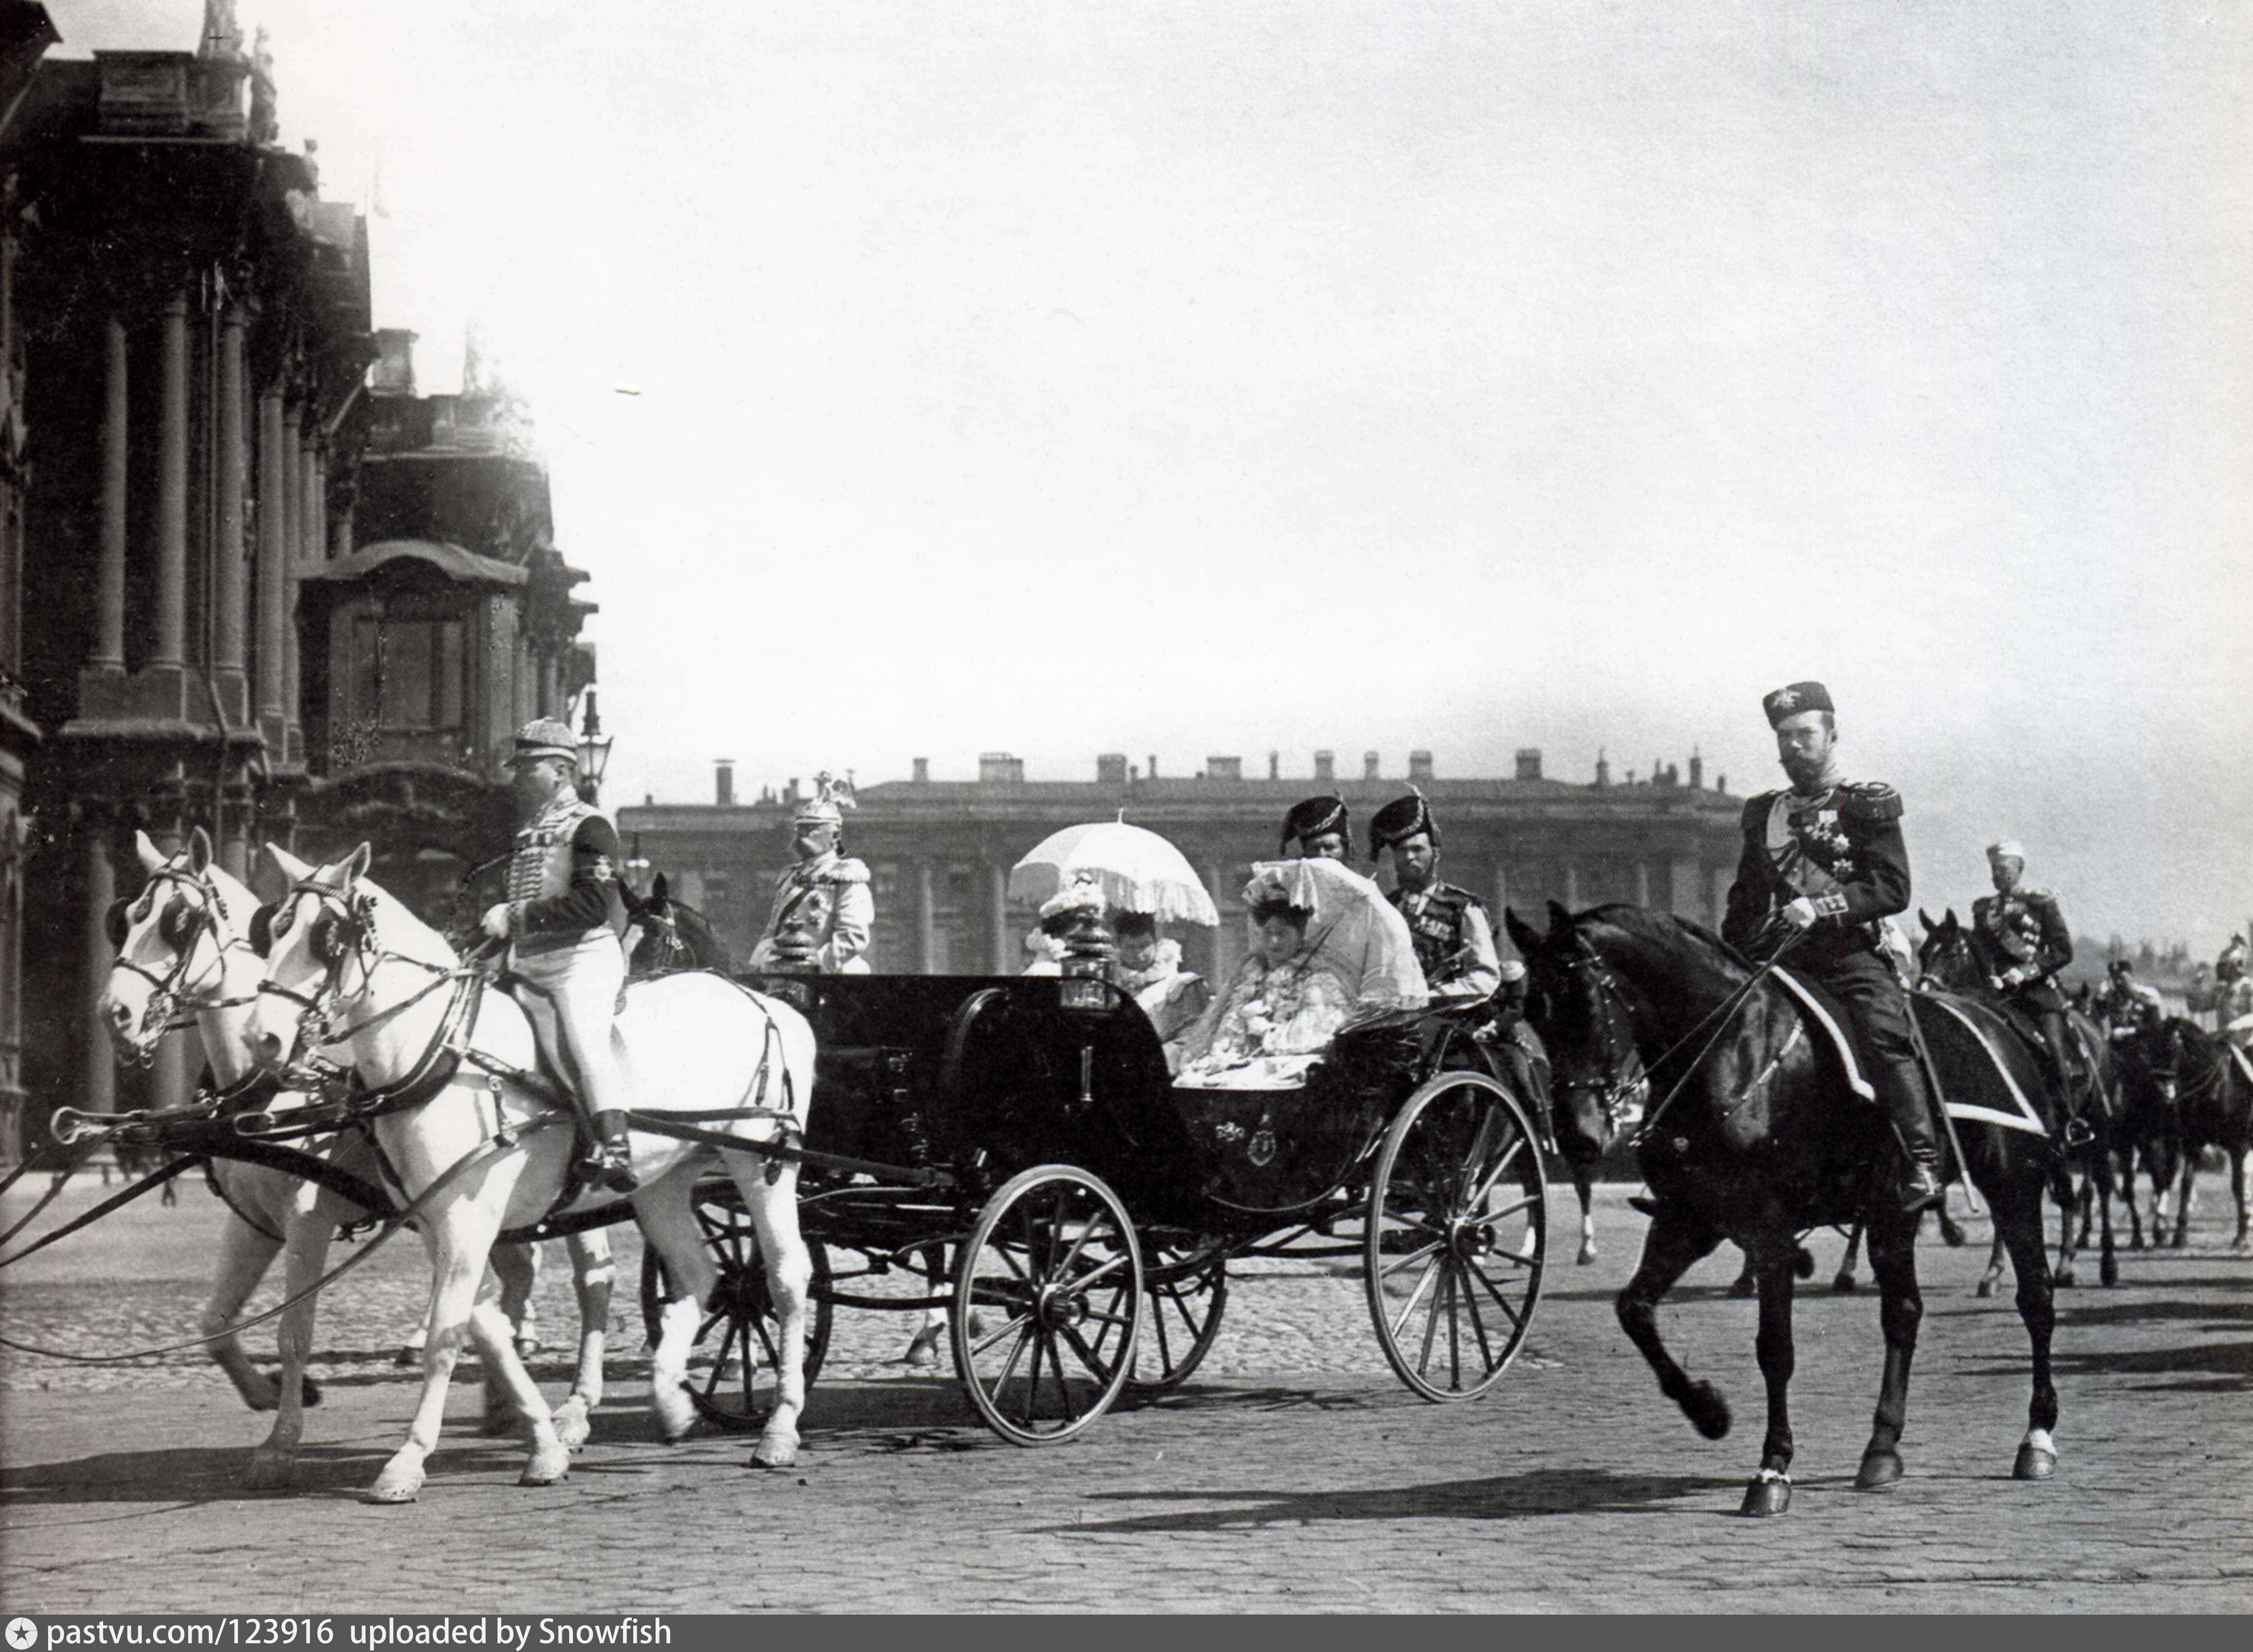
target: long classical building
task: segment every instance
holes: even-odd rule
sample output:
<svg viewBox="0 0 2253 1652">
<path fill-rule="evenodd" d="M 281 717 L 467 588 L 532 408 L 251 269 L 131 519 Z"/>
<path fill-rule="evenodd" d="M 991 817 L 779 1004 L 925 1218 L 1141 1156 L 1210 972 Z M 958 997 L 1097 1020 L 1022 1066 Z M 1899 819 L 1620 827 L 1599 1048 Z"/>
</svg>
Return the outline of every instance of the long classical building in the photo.
<svg viewBox="0 0 2253 1652">
<path fill-rule="evenodd" d="M 1440 778 L 1427 752 L 1411 753 L 1407 775 L 1385 776 L 1377 753 L 1365 755 L 1360 777 L 1337 778 L 1330 753 L 1316 753 L 1314 777 L 1245 777 L 1239 758 L 1211 757 L 1195 777 L 1154 778 L 1118 754 L 1098 757 L 1092 780 L 1028 780 L 1020 759 L 987 753 L 976 782 L 931 780 L 926 760 L 915 760 L 912 778 L 865 786 L 846 826 L 845 850 L 870 864 L 877 909 L 870 964 L 880 972 L 1016 973 L 1036 914 L 1006 891 L 1010 867 L 1045 835 L 1075 823 L 1122 818 L 1168 838 L 1196 866 L 1224 917 L 1217 931 L 1180 933 L 1189 963 L 1217 975 L 1232 967 L 1245 950 L 1242 889 L 1252 861 L 1276 856 L 1281 820 L 1291 805 L 1315 792 L 1336 791 L 1354 817 L 1356 865 L 1367 870 L 1367 822 L 1375 810 L 1415 784 L 1427 798 L 1442 829 L 1440 875 L 1482 896 L 1499 920 L 1504 905 L 1530 917 L 1552 897 L 1571 908 L 1623 899 L 1716 924 L 1737 851 L 1736 819 L 1743 800 L 1706 784 L 1697 756 L 1636 782 L 1615 784 L 1601 763 L 1592 783 L 1545 777 L 1539 750 L 1524 749 L 1510 778 Z M 790 818 L 799 783 L 755 801 L 735 801 L 731 768 L 722 764 L 710 804 L 646 804 L 618 812 L 638 878 L 666 873 L 673 894 L 702 909 L 740 959 L 760 933 L 774 881 L 790 862 Z"/>
</svg>

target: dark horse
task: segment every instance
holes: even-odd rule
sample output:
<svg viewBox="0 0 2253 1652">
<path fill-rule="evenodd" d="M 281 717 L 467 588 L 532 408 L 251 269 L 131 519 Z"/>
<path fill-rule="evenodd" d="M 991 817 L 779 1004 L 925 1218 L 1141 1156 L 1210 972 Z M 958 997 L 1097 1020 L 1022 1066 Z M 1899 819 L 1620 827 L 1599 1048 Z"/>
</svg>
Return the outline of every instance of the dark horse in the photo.
<svg viewBox="0 0 2253 1652">
<path fill-rule="evenodd" d="M 2201 1154 L 2206 1146 L 2218 1146 L 2227 1156 L 2238 1217 L 2233 1245 L 2243 1250 L 2249 1242 L 2244 1159 L 2253 1121 L 2253 1082 L 2223 1041 L 2183 1016 L 2156 1020 L 2122 1037 L 2117 1047 L 2125 1079 L 2128 1129 L 2128 1187 L 2132 1248 L 2142 1248 L 2142 1231 L 2133 1202 L 2134 1161 L 2139 1155 L 2152 1182 L 2152 1246 L 2186 1247 L 2194 1177 Z M 2171 1241 L 2162 1208 L 2163 1195 L 2172 1186 L 2177 1191 Z"/>
<path fill-rule="evenodd" d="M 637 979 L 689 970 L 710 970 L 723 974 L 732 974 L 732 961 L 726 947 L 715 936 L 703 914 L 694 908 L 670 898 L 666 877 L 662 873 L 656 875 L 650 895 L 645 898 L 624 890 L 631 937 L 638 929 L 630 957 L 630 972 Z"/>
<path fill-rule="evenodd" d="M 2100 1238 L 2100 1279 L 2104 1286 L 2117 1285 L 2119 1277 L 2111 1213 L 2116 1130 L 2123 1117 L 2120 1077 L 2104 1033 L 2083 1014 L 2066 1011 L 2068 1035 L 2076 1047 L 2087 1097 L 2076 1114 L 2089 1133 L 2087 1140 L 2068 1147 L 2068 1159 L 2079 1165 L 2081 1181 L 2077 1197 L 2069 1180 L 2057 1189 L 2063 1209 L 2054 1282 L 2058 1286 L 2074 1286 L 2076 1251 L 2089 1237 L 2088 1202 L 2095 1196 Z M 2046 1068 L 2043 1051 L 2033 1035 L 2002 1007 L 2002 996 L 1989 986 L 1969 934 L 1951 907 L 1937 924 L 1920 910 L 1919 916 L 1925 934 L 1918 952 L 1922 986 L 1964 995 L 1998 1011 L 2037 1066 Z M 1987 1269 L 1979 1282 L 1977 1295 L 1991 1296 L 2001 1275 L 2005 1247 L 1998 1229 Z M 2057 1098 L 2052 1118 L 2061 1122 L 2063 1098 Z"/>
<path fill-rule="evenodd" d="M 1692 1382 L 1660 1341 L 1655 1307 L 1684 1272 L 1727 1237 L 1754 1258 L 1761 1300 L 1756 1349 L 1769 1401 L 1761 1464 L 1742 1504 L 1745 1514 L 1779 1515 L 1789 1506 L 1793 1278 L 1802 1231 L 1864 1219 L 1887 1345 L 1882 1385 L 1857 1486 L 1875 1490 L 1903 1474 L 1898 1446 L 1922 1308 L 1913 1250 L 1919 1219 L 1900 1214 L 1892 1197 L 1894 1147 L 1882 1109 L 1857 1101 L 1838 1060 L 1787 990 L 1698 926 L 1633 905 L 1606 905 L 1573 916 L 1552 903 L 1545 937 L 1508 914 L 1508 926 L 1529 967 L 1531 1017 L 1549 1047 L 1561 1088 L 1616 1081 L 1636 1062 L 1650 1076 L 1656 1098 L 1641 1133 L 1641 1162 L 1656 1209 L 1637 1271 L 1615 1302 L 1622 1326 L 1652 1367 L 1663 1391 L 1709 1439 L 1726 1435 L 1730 1409 L 1711 1382 Z M 2057 1401 L 2049 1367 L 2054 1309 L 2040 1225 L 2040 1201 L 2054 1166 L 2046 1138 L 1992 1126 L 1964 1126 L 1960 1135 L 1971 1178 L 1988 1200 L 2017 1269 L 2019 1307 L 2033 1346 L 2033 1398 L 2013 1474 L 2040 1480 L 2054 1470 Z M 1918 1020 L 1950 1096 L 2015 1112 L 1977 1037 L 1945 1009 L 1927 1003 Z M 2030 1061 L 2003 1045 L 2021 1087 L 2039 1082 Z M 1997 1024 L 1987 1011 L 1958 1006 L 1981 1025 Z"/>
</svg>

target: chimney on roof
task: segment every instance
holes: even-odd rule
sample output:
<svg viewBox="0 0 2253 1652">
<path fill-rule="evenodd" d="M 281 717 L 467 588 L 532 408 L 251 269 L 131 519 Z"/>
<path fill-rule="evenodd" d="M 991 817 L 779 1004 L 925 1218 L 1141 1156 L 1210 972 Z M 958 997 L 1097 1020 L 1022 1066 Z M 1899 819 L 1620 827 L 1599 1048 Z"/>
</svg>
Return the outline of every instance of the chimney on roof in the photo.
<svg viewBox="0 0 2253 1652">
<path fill-rule="evenodd" d="M 1364 779 L 1372 781 L 1380 778 L 1379 753 L 1375 750 L 1366 750 L 1364 756 Z"/>
<path fill-rule="evenodd" d="M 1159 777 L 1158 762 L 1154 754 L 1148 754 L 1147 767 L 1147 777 L 1154 780 Z"/>
<path fill-rule="evenodd" d="M 1273 782 L 1280 777 L 1280 752 L 1272 749 L 1268 756 L 1268 779 Z"/>
<path fill-rule="evenodd" d="M 413 352 L 418 335 L 408 329 L 388 328 L 378 330 L 375 335 L 378 354 L 369 371 L 368 387 L 375 394 L 412 397 L 415 394 Z"/>
<path fill-rule="evenodd" d="M 1703 766 L 1701 755 L 1695 748 L 1689 762 L 1689 787 L 1693 790 L 1699 789 L 1702 784 Z"/>
<path fill-rule="evenodd" d="M 930 778 L 929 758 L 923 756 L 918 756 L 912 759 L 911 768 L 912 782 L 918 784 L 929 784 Z"/>
<path fill-rule="evenodd" d="M 1242 763 L 1240 756 L 1208 756 L 1206 777 L 1217 780 L 1240 780 L 1242 777 Z"/>
<path fill-rule="evenodd" d="M 1119 785 L 1126 783 L 1128 765 L 1125 754 L 1107 753 L 1099 755 L 1097 761 L 1097 780 L 1099 784 Z"/>
<path fill-rule="evenodd" d="M 793 777 L 789 779 L 785 789 L 778 800 L 784 804 L 794 805 L 799 800 L 800 796 L 799 777 Z"/>
<path fill-rule="evenodd" d="M 1515 778 L 1520 781 L 1538 781 L 1542 779 L 1542 749 L 1538 747 L 1519 748 L 1516 754 Z"/>
<path fill-rule="evenodd" d="M 1023 783 L 1024 776 L 1023 761 L 1006 752 L 986 752 L 980 755 L 980 784 L 1012 784 Z"/>
<path fill-rule="evenodd" d="M 1595 770 L 1594 785 L 1599 788 L 1608 787 L 1610 782 L 1610 770 L 1604 749 L 1601 747 Z"/>
<path fill-rule="evenodd" d="M 1323 782 L 1335 782 L 1335 756 L 1332 751 L 1322 749 L 1314 754 L 1315 779 Z"/>
<path fill-rule="evenodd" d="M 734 759 L 722 759 L 715 762 L 715 805 L 722 806 L 732 805 L 735 802 L 734 785 Z"/>
<path fill-rule="evenodd" d="M 1427 783 L 1434 779 L 1433 753 L 1427 749 L 1412 750 L 1409 758 L 1409 777 L 1412 783 Z"/>
</svg>

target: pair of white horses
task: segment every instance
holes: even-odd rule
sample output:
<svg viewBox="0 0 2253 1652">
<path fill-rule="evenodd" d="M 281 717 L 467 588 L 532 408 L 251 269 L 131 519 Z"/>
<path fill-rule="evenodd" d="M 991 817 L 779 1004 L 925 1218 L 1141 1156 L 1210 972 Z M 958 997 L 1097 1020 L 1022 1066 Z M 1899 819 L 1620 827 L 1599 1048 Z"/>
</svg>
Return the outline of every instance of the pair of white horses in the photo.
<svg viewBox="0 0 2253 1652">
<path fill-rule="evenodd" d="M 368 1493 L 378 1502 L 413 1501 L 439 1438 L 452 1370 L 465 1342 L 478 1348 L 489 1378 L 529 1428 L 532 1447 L 520 1482 L 538 1486 L 562 1480 L 600 1380 L 600 1319 L 585 1329 L 579 1384 L 558 1421 L 525 1370 L 506 1317 L 479 1289 L 498 1234 L 549 1215 L 563 1190 L 575 1140 L 568 1118 L 542 1095 L 535 1054 L 529 1021 L 505 993 L 483 991 L 466 1025 L 448 1015 L 464 969 L 448 944 L 366 875 L 369 849 L 317 868 L 269 844 L 265 852 L 289 889 L 271 917 L 269 956 L 261 963 L 248 934 L 253 895 L 214 863 L 201 830 L 170 860 L 141 840 L 150 884 L 132 907 L 101 1010 L 120 1042 L 159 1034 L 173 1007 L 195 1009 L 216 1077 L 226 1086 L 260 1068 L 280 1072 L 304 1049 L 355 1070 L 366 1091 L 381 1094 L 435 1070 L 448 1076 L 428 1101 L 376 1118 L 372 1131 L 399 1196 L 412 1207 L 434 1271 L 423 1348 L 424 1384 L 408 1434 Z M 758 1466 L 786 1467 L 797 1453 L 810 1257 L 798 1227 L 795 1163 L 756 1153 L 784 1126 L 772 1114 L 788 1106 L 802 1129 L 813 1081 L 813 1035 L 797 1012 L 709 974 L 685 973 L 632 984 L 618 1025 L 623 1063 L 645 1109 L 708 1114 L 698 1127 L 743 1140 L 744 1151 L 718 1150 L 754 1225 L 781 1335 L 776 1405 L 751 1459 Z M 634 1216 L 680 1294 L 663 1307 L 650 1399 L 663 1437 L 680 1439 L 695 1420 L 685 1384 L 687 1359 L 716 1273 L 690 1209 L 694 1183 L 714 1148 L 636 1132 Z M 303 1369 L 311 1349 L 311 1300 L 284 1314 L 275 1430 L 253 1457 L 254 1484 L 287 1485 L 302 1429 Z M 309 1188 L 290 1195 L 283 1230 L 291 1296 L 314 1283 L 344 1202 Z M 265 1380 L 245 1362 L 230 1374 L 254 1405 L 264 1398 Z"/>
</svg>

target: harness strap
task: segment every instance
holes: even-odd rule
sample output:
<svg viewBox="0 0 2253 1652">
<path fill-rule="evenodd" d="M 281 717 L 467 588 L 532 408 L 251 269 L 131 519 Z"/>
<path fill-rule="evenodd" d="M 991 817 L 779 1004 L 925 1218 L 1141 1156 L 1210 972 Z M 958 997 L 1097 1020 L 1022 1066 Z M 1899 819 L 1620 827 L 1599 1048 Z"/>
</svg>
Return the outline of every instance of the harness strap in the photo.
<svg viewBox="0 0 2253 1652">
<path fill-rule="evenodd" d="M 3 1246 L 38 1216 L 64 1190 L 70 1177 L 100 1144 L 97 1140 L 88 1142 L 53 1171 L 53 1180 L 48 1189 L 33 1208 L 0 1236 L 0 1246 Z M 0 1193 L 3 1193 L 36 1165 L 38 1153 L 28 1155 L 0 1184 Z"/>
<path fill-rule="evenodd" d="M 12 1255 L 0 1259 L 0 1269 L 11 1265 L 178 1175 L 198 1161 L 198 1154 L 184 1155 L 109 1198 Z M 5 1342 L 0 1338 L 0 1345 L 17 1346 Z"/>
</svg>

